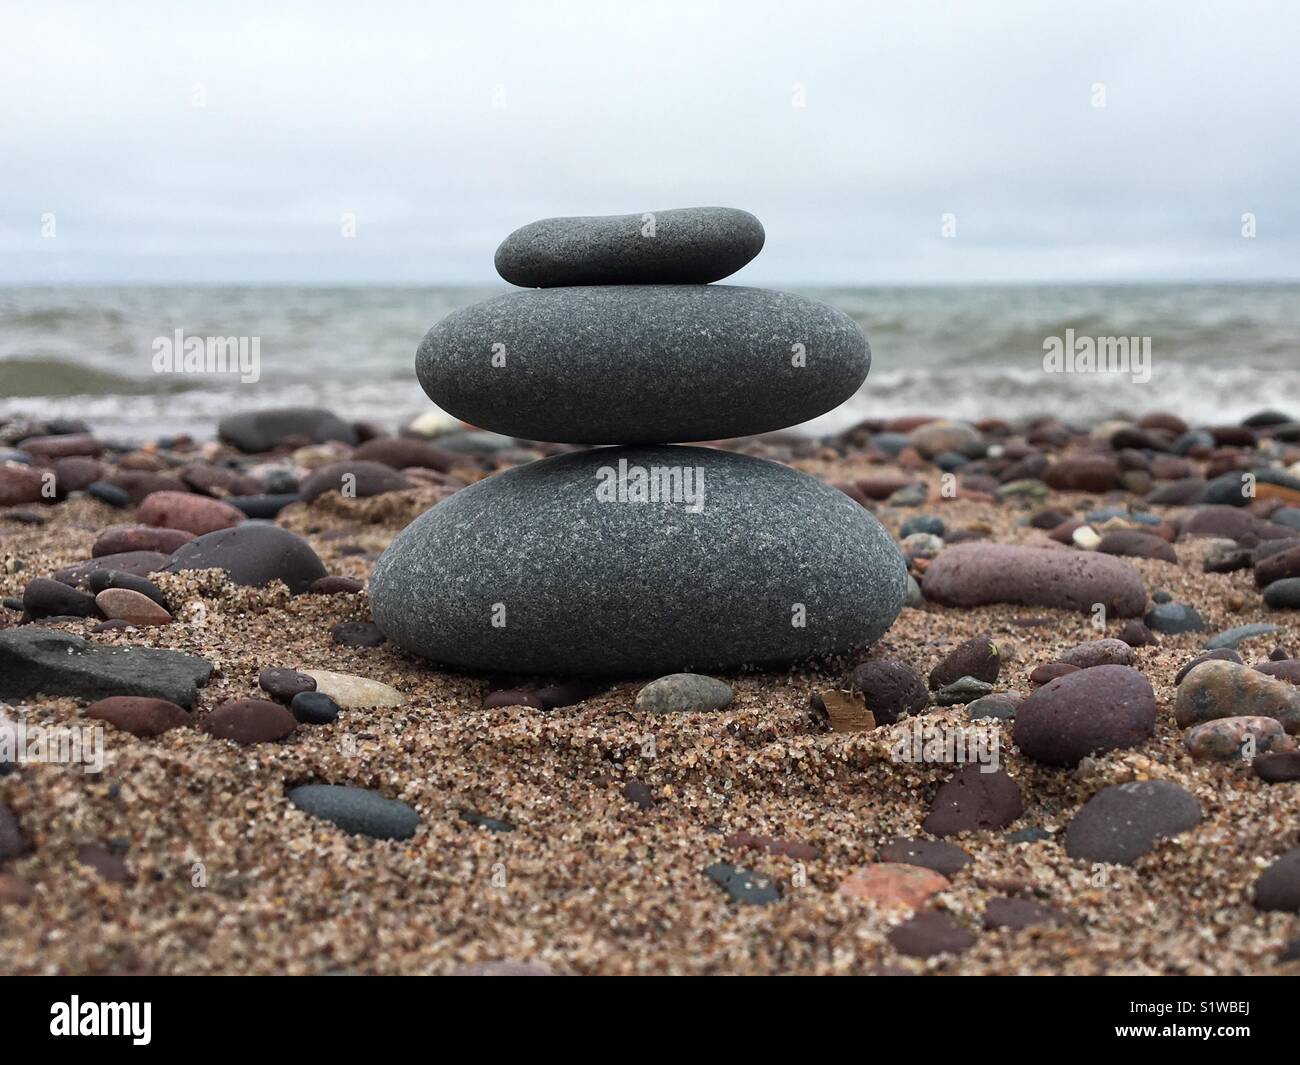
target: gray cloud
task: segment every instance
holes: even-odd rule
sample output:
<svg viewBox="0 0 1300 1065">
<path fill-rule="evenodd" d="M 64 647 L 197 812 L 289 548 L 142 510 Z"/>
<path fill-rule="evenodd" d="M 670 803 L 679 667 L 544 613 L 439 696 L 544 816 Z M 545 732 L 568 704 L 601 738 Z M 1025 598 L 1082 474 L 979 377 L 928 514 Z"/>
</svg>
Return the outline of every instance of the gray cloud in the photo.
<svg viewBox="0 0 1300 1065">
<path fill-rule="evenodd" d="M 768 249 L 737 279 L 759 283 L 861 283 L 1022 280 L 1300 277 L 1300 214 L 1294 205 L 1300 82 L 1294 73 L 1300 9 L 1284 4 L 1090 3 L 770 4 L 745 1 L 709 4 L 555 3 L 305 5 L 268 12 L 263 4 L 7 4 L 0 41 L 0 281 L 491 281 L 491 251 L 508 230 L 535 217 L 725 202 L 755 211 L 768 227 Z M 1241 215 L 1257 215 L 1258 239 L 1241 239 Z M 341 217 L 356 214 L 357 238 L 340 236 Z M 943 214 L 956 215 L 957 237 L 940 236 Z M 41 238 L 44 213 L 54 213 L 57 237 Z M 1106 107 L 1091 106 L 1094 84 L 1105 84 Z"/>
</svg>

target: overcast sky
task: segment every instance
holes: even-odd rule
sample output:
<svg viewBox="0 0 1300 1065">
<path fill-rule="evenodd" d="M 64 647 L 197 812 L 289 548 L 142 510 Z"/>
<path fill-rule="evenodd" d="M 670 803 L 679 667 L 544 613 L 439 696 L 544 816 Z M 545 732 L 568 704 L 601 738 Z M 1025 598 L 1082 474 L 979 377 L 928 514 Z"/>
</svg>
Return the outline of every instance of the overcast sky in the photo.
<svg viewBox="0 0 1300 1065">
<path fill-rule="evenodd" d="M 1300 278 L 1300 3 L 1082 2 L 831 3 L 808 0 L 671 3 L 384 3 L 73 3 L 0 1 L 0 281 L 491 282 L 493 249 L 510 230 L 537 217 L 717 204 L 748 208 L 766 224 L 767 248 L 736 280 L 757 283 L 845 283 Z M 1257 237 L 1242 237 L 1245 213 L 1256 216 Z M 941 235 L 945 214 L 955 216 L 955 237 Z M 355 238 L 342 235 L 347 214 L 355 217 Z"/>
</svg>

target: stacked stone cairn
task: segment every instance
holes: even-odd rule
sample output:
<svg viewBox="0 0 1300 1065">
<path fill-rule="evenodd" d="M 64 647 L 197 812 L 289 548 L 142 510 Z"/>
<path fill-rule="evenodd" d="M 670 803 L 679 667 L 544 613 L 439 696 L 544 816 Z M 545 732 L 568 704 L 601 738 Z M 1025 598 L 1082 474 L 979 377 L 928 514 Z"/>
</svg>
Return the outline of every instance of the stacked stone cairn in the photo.
<svg viewBox="0 0 1300 1065">
<path fill-rule="evenodd" d="M 397 537 L 376 566 L 370 587 L 373 617 L 395 644 L 444 666 L 497 672 L 637 676 L 675 671 L 783 666 L 798 660 L 851 653 L 873 642 L 890 626 L 904 602 L 907 578 L 902 555 L 872 515 L 840 491 L 790 467 L 726 450 L 675 445 L 770 433 L 822 415 L 855 394 L 869 371 L 870 349 L 856 322 L 830 307 L 793 294 L 715 283 L 756 257 L 766 236 L 756 217 L 731 208 L 693 208 L 636 215 L 545 219 L 512 232 L 495 254 L 498 273 L 519 290 L 459 310 L 432 327 L 417 350 L 417 378 L 434 403 L 470 424 L 521 439 L 587 446 L 526 464 L 466 487 L 420 516 Z"/>
</svg>

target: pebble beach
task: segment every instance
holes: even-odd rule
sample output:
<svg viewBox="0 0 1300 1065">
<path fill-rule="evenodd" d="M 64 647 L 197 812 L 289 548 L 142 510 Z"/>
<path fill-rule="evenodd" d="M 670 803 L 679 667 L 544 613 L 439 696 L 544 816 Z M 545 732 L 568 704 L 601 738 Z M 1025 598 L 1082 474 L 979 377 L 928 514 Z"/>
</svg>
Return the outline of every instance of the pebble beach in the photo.
<svg viewBox="0 0 1300 1065">
<path fill-rule="evenodd" d="M 1237 425 L 1188 424 L 1174 413 L 1086 425 L 1055 418 L 959 422 L 936 415 L 872 420 L 815 440 L 782 432 L 710 444 L 812 475 L 875 517 L 899 546 L 911 579 L 907 604 L 882 637 L 856 652 L 782 668 L 710 671 L 715 684 L 632 675 L 589 677 L 449 670 L 396 648 L 373 623 L 367 587 L 379 555 L 419 513 L 483 480 L 569 450 L 427 418 L 398 429 L 317 410 L 274 421 L 279 430 L 254 439 L 243 421 L 214 441 L 176 437 L 119 443 L 83 423 L 4 422 L 0 471 L 0 697 L 6 719 L 49 729 L 102 728 L 102 769 L 14 757 L 0 777 L 0 970 L 7 973 L 1066 974 L 1292 974 L 1300 953 L 1300 776 L 1295 578 L 1300 577 L 1300 425 L 1268 411 Z M 942 737 L 978 727 L 997 769 L 908 749 L 918 727 Z M 337 489 L 340 473 L 353 473 L 354 498 Z M 1220 664 L 1185 668 L 1212 649 Z"/>
</svg>

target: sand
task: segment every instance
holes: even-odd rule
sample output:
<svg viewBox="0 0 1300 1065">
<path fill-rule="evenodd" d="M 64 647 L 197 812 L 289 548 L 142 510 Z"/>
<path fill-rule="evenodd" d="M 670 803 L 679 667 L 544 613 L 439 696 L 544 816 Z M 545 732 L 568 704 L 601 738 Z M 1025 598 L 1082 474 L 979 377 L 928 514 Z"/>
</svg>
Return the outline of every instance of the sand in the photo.
<svg viewBox="0 0 1300 1065">
<path fill-rule="evenodd" d="M 1173 677 L 1209 633 L 1166 636 L 1136 654 L 1156 693 L 1160 719 L 1152 742 L 1086 760 L 1077 770 L 1049 769 L 1018 755 L 1006 730 L 999 756 L 1024 793 L 1025 815 L 1009 829 L 954 838 L 975 858 L 932 903 L 978 934 L 969 952 L 924 961 L 900 956 L 884 938 L 903 915 L 835 894 L 838 885 L 896 835 L 918 835 L 935 789 L 955 767 L 895 764 L 889 750 L 910 722 L 847 735 L 826 733 L 807 706 L 812 692 L 842 686 L 850 663 L 731 677 L 737 698 L 727 710 L 653 717 L 633 708 L 641 677 L 565 710 L 481 709 L 490 678 L 438 671 L 391 648 L 341 648 L 329 638 L 333 623 L 369 617 L 365 594 L 291 597 L 283 590 L 235 588 L 208 574 L 157 578 L 180 608 L 174 625 L 91 637 L 202 654 L 219 669 L 195 708 L 198 716 L 229 698 L 257 695 L 257 673 L 267 666 L 319 667 L 386 681 L 410 697 L 404 708 L 345 711 L 334 725 L 299 729 L 288 741 L 241 748 L 188 727 L 145 740 L 109 728 L 103 774 L 60 765 L 23 765 L 0 786 L 35 849 L 4 869 L 32 886 L 30 905 L 0 907 L 0 971 L 11 973 L 427 974 L 505 958 L 561 974 L 849 973 L 1040 974 L 1245 974 L 1295 971 L 1275 956 L 1300 929 L 1297 915 L 1255 911 L 1250 886 L 1269 860 L 1300 842 L 1300 784 L 1263 784 L 1246 766 L 1193 762 L 1172 719 Z M 900 659 L 924 675 L 964 638 L 992 632 L 1007 656 L 997 690 L 1029 693 L 1028 671 L 1074 644 L 1100 636 L 1085 615 L 1009 606 L 962 609 L 906 609 L 872 654 Z M 1149 777 L 1171 780 L 1193 792 L 1205 811 L 1201 824 L 1127 867 L 1091 867 L 1066 857 L 1058 836 L 1079 805 L 1104 785 Z M 376 553 L 438 493 L 427 489 L 363 501 L 329 498 L 284 512 L 279 522 L 307 536 L 332 572 L 366 579 Z M 1287 631 L 1241 645 L 1248 663 L 1297 643 L 1294 621 L 1266 610 L 1248 572 L 1202 574 L 1200 544 L 1178 543 L 1181 565 L 1132 559 L 1149 585 L 1197 607 L 1212 628 L 1269 620 Z M 18 596 L 27 580 L 88 556 L 97 529 L 129 518 L 90 499 L 39 508 L 49 523 L 30 527 L 0 517 L 4 564 L 0 593 Z M 423 823 L 414 838 L 396 843 L 353 837 L 290 806 L 285 789 L 311 780 L 375 788 L 416 808 Z M 977 526 L 998 542 L 1042 543 L 1045 534 L 1015 524 L 1027 512 L 1010 505 L 939 498 L 937 473 L 927 473 L 932 501 L 920 509 L 876 508 L 891 532 L 914 513 L 939 513 L 951 529 Z M 980 915 L 988 899 L 1010 892 L 1043 901 L 1069 916 L 1063 927 L 984 932 Z M 721 859 L 773 877 L 784 897 L 771 906 L 737 907 L 702 870 Z M 805 862 L 726 846 L 725 837 L 741 830 L 813 845 L 820 856 Z M 76 859 L 84 843 L 124 844 L 129 880 L 110 884 Z M 41 698 L 21 707 L 30 723 L 81 723 L 74 700 Z M 853 459 L 798 464 L 832 481 L 896 468 Z M 644 811 L 622 796 L 630 779 L 648 784 L 658 804 Z M 462 809 L 510 821 L 515 831 L 494 833 L 461 818 Z M 1005 832 L 1035 825 L 1055 834 L 1047 842 L 1010 844 Z M 929 710 L 926 720 L 967 725 L 964 706 Z M 1099 497 L 1055 492 L 1049 503 L 1087 507 Z M 65 622 L 56 627 L 86 633 L 94 622 Z"/>
</svg>

